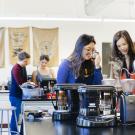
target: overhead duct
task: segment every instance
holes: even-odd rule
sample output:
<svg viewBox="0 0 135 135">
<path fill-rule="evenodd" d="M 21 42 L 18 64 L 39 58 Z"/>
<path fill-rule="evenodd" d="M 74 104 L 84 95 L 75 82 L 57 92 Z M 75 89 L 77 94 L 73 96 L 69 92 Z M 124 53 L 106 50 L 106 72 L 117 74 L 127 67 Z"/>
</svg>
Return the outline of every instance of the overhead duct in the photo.
<svg viewBox="0 0 135 135">
<path fill-rule="evenodd" d="M 85 2 L 84 6 L 86 15 L 91 16 L 93 16 L 100 12 L 102 10 L 106 7 L 115 0 L 84 0 L 84 4 Z"/>
<path fill-rule="evenodd" d="M 86 15 L 90 17 L 106 18 L 117 19 L 135 19 L 135 0 L 84 0 L 84 10 Z"/>
</svg>

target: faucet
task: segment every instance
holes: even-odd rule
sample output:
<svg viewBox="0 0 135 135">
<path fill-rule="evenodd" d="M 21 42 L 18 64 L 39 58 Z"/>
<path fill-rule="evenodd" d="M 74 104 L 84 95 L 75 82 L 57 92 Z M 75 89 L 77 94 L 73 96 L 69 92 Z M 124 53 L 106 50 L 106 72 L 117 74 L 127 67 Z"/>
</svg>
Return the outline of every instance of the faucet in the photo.
<svg viewBox="0 0 135 135">
<path fill-rule="evenodd" d="M 128 75 L 135 75 L 135 73 L 131 73 L 127 70 L 129 69 L 123 68 L 122 67 L 121 71 L 120 75 L 121 74 L 123 69 L 124 70 L 126 71 Z"/>
</svg>

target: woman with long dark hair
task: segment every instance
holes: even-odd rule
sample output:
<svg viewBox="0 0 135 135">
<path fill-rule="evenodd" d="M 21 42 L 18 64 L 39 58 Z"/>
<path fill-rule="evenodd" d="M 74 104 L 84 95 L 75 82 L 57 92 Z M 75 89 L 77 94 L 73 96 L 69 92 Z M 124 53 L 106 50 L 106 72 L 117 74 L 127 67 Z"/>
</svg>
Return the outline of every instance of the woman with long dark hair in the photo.
<svg viewBox="0 0 135 135">
<path fill-rule="evenodd" d="M 114 35 L 113 40 L 112 54 L 113 58 L 114 58 L 119 61 L 120 65 L 121 65 L 121 69 L 125 69 L 123 70 L 121 70 L 121 76 L 120 74 L 121 79 L 128 78 L 134 78 L 135 80 L 135 76 L 130 75 L 127 71 L 129 71 L 131 73 L 135 72 L 135 50 L 133 42 L 128 32 L 129 31 L 124 30 L 120 30 L 122 31 L 119 31 Z M 128 70 L 125 70 L 126 69 Z"/>
<path fill-rule="evenodd" d="M 75 47 L 71 55 L 60 64 L 57 75 L 57 83 L 82 83 L 92 85 L 101 84 L 102 77 L 100 64 L 101 60 L 101 59 L 98 52 L 96 54 L 93 59 L 93 53 L 95 52 L 95 48 L 96 42 L 94 38 L 94 36 L 85 34 L 84 34 L 80 36 L 76 42 Z"/>
</svg>

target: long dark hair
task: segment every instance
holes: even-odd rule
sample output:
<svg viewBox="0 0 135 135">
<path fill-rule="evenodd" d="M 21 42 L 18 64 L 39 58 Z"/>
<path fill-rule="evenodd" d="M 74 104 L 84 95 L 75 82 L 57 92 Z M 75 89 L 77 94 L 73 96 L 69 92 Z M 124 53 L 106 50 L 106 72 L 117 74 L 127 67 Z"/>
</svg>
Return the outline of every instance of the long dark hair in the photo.
<svg viewBox="0 0 135 135">
<path fill-rule="evenodd" d="M 119 51 L 117 46 L 117 42 L 120 38 L 124 38 L 126 41 L 128 45 L 128 49 L 129 63 L 130 61 L 129 66 L 129 71 L 132 72 L 133 70 L 133 62 L 135 58 L 135 50 L 133 42 L 129 34 L 126 30 L 123 30 L 119 31 L 114 35 L 113 40 L 112 55 L 112 57 L 116 57 L 120 59 L 123 63 L 123 67 L 127 68 L 125 64 L 125 58 L 123 54 Z"/>
<path fill-rule="evenodd" d="M 84 46 L 85 46 L 92 42 L 96 44 L 96 42 L 94 38 L 94 36 L 85 34 L 82 35 L 78 38 L 76 42 L 75 47 L 72 53 L 68 58 L 69 61 L 71 61 L 71 68 L 72 68 L 75 75 L 77 77 L 79 76 L 79 72 L 82 62 L 84 62 L 83 58 L 82 57 L 82 53 Z"/>
</svg>

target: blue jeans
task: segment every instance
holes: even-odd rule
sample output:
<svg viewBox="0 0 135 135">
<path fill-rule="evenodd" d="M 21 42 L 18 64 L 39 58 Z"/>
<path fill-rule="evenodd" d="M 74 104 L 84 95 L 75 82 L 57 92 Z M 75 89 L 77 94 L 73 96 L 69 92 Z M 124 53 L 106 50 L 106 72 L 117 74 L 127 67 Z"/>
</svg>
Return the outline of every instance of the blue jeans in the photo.
<svg viewBox="0 0 135 135">
<path fill-rule="evenodd" d="M 19 120 L 19 116 L 21 112 L 21 106 L 22 100 L 15 97 L 10 96 L 9 98 L 11 105 L 12 106 L 16 107 L 16 112 L 17 122 Z M 10 127 L 11 131 L 17 131 L 16 123 L 14 113 L 12 112 L 11 120 L 10 123 Z"/>
</svg>

